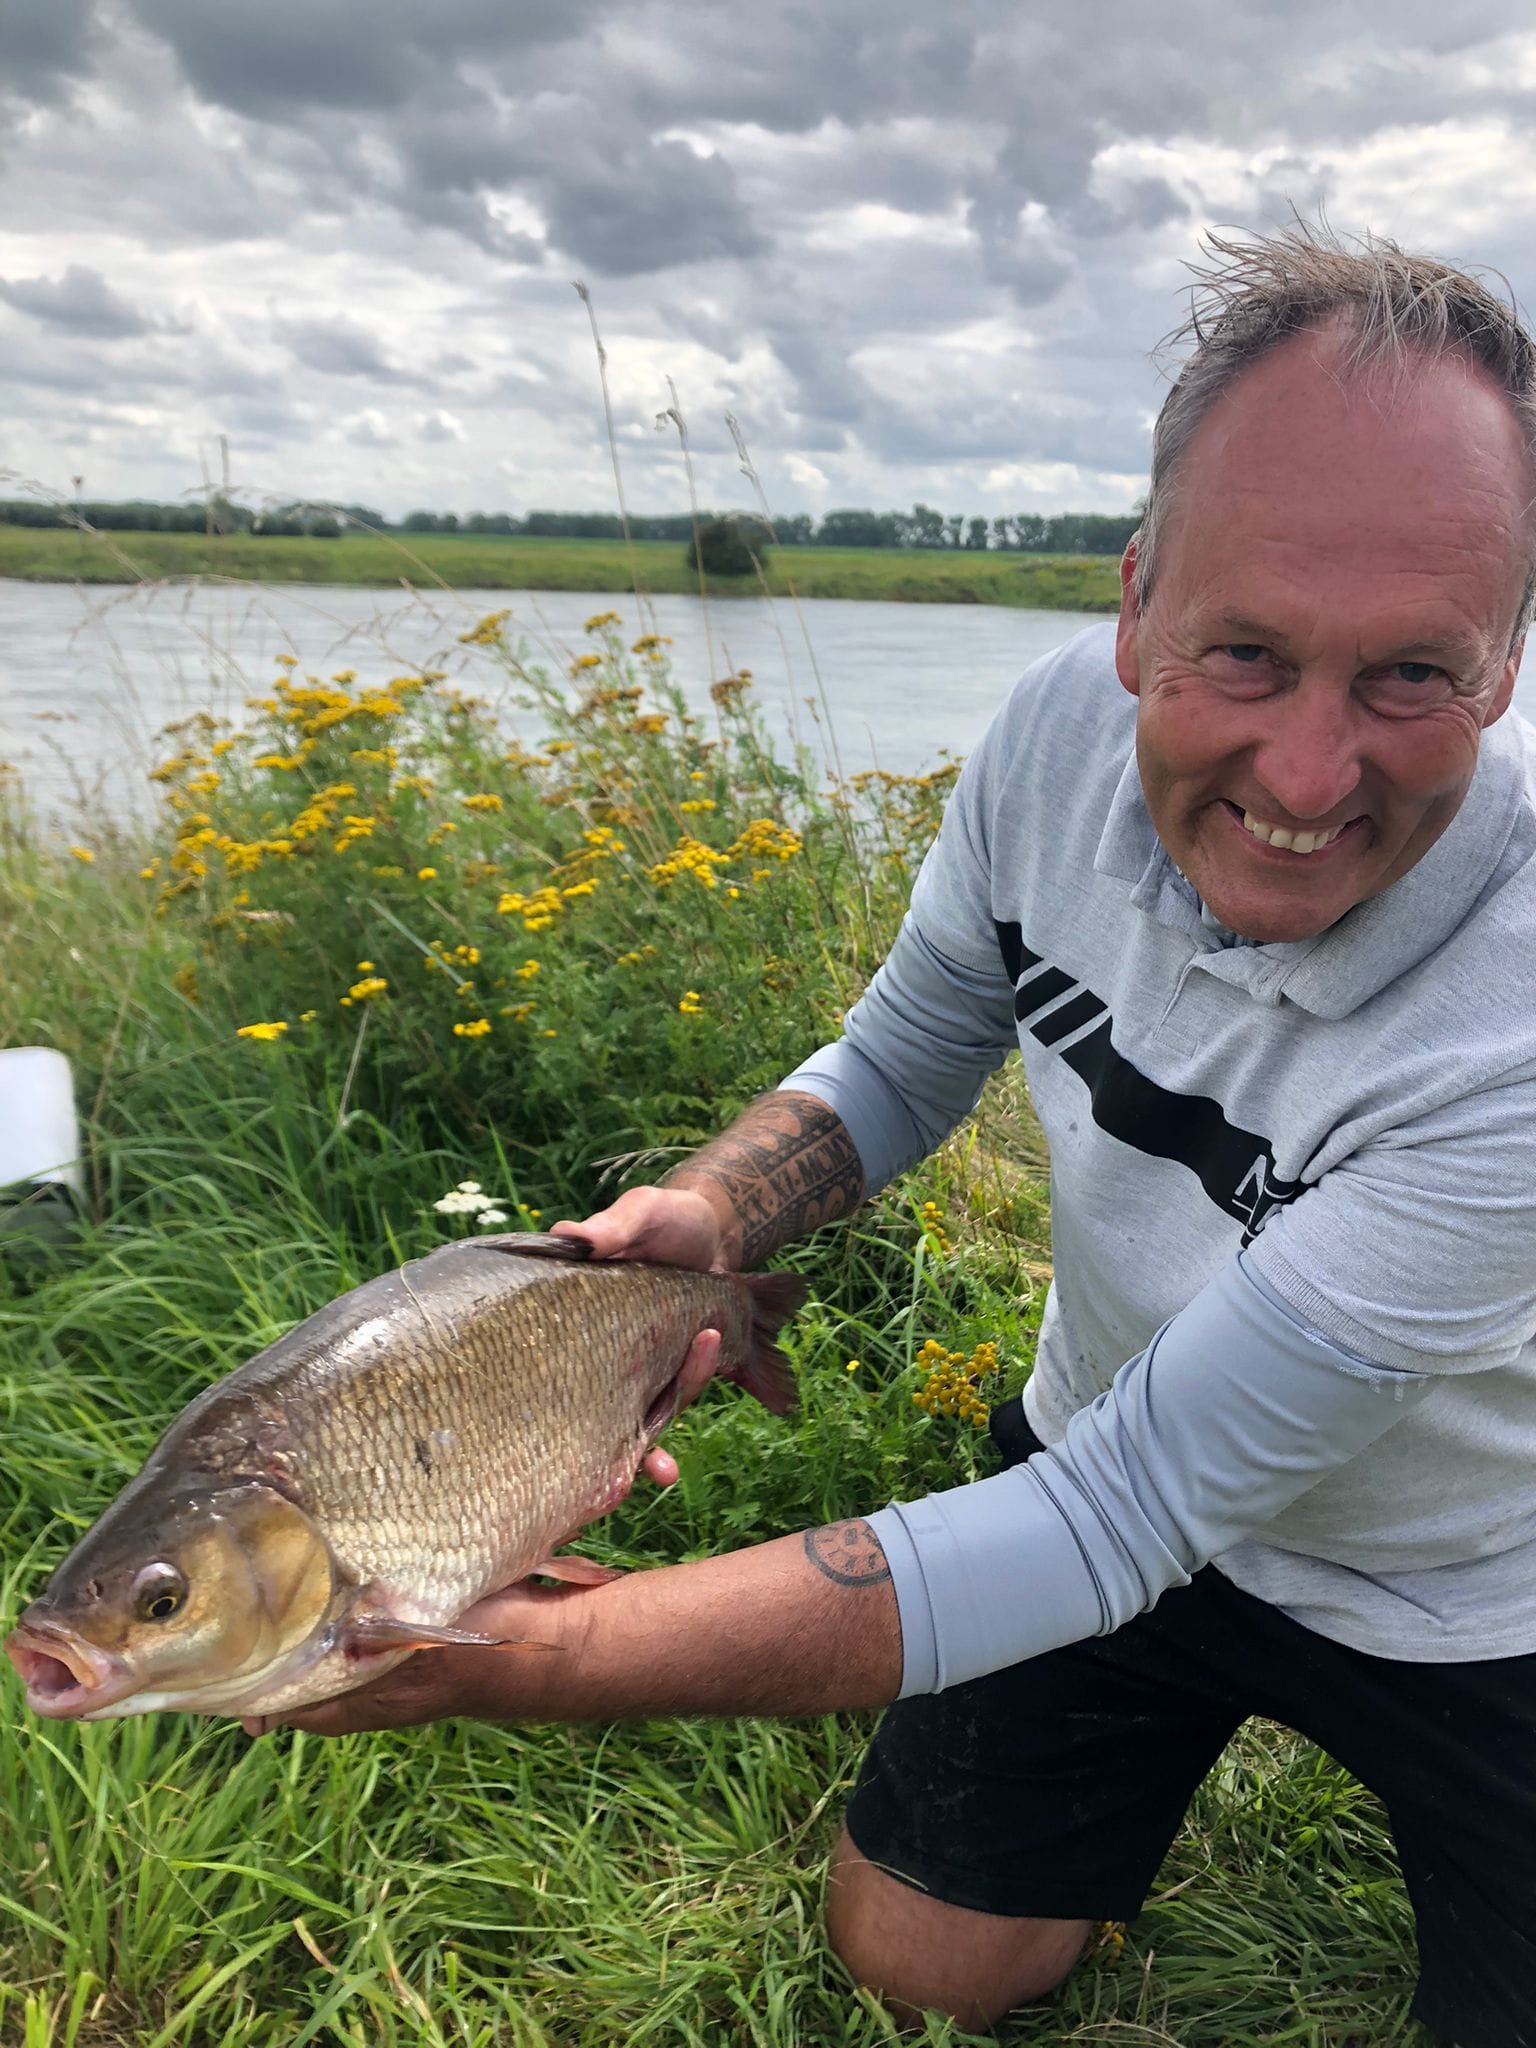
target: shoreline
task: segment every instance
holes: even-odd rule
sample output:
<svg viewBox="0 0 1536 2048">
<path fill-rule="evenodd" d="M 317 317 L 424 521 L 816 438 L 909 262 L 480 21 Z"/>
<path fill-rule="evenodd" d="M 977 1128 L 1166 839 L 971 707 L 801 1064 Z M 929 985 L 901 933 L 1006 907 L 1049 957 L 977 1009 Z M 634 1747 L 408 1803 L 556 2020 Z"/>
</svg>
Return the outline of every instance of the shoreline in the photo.
<svg viewBox="0 0 1536 2048">
<path fill-rule="evenodd" d="M 82 534 L 74 531 L 0 526 L 0 580 L 121 587 L 206 580 L 232 584 L 396 588 L 406 585 L 454 589 L 588 591 L 605 594 L 638 586 L 643 594 L 697 596 L 701 583 L 673 543 L 530 539 L 469 536 L 345 535 L 336 540 L 145 533 Z M 797 549 L 773 549 L 761 579 L 705 578 L 702 590 L 711 599 L 764 596 L 880 602 L 971 604 L 1106 614 L 1118 608 L 1118 559 L 1098 556 L 1042 556 L 965 550 Z"/>
</svg>

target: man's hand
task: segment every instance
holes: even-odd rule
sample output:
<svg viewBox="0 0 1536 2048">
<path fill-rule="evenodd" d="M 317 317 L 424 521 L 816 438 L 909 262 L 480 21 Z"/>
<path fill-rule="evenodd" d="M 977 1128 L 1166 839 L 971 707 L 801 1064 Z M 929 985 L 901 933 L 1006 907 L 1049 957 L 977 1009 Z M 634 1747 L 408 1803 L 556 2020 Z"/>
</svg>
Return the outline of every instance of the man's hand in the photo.
<svg viewBox="0 0 1536 2048">
<path fill-rule="evenodd" d="M 647 1260 L 705 1271 L 725 1272 L 733 1269 L 727 1259 L 720 1216 L 706 1197 L 694 1190 L 645 1187 L 627 1190 L 609 1207 L 580 1222 L 562 1221 L 553 1225 L 551 1234 L 583 1238 L 598 1258 Z"/>
<path fill-rule="evenodd" d="M 695 1193 L 648 1187 L 626 1191 L 615 1203 L 582 1222 L 564 1220 L 553 1225 L 551 1234 L 582 1239 L 592 1245 L 594 1257 L 605 1259 L 640 1259 L 706 1271 L 729 1271 L 723 1256 L 719 1223 L 708 1201 Z M 716 1331 L 705 1331 L 695 1340 L 680 1371 L 674 1415 L 690 1404 L 717 1370 L 720 1339 Z M 639 1470 L 662 1488 L 676 1483 L 680 1470 L 671 1455 L 657 1444 L 644 1454 Z"/>
</svg>

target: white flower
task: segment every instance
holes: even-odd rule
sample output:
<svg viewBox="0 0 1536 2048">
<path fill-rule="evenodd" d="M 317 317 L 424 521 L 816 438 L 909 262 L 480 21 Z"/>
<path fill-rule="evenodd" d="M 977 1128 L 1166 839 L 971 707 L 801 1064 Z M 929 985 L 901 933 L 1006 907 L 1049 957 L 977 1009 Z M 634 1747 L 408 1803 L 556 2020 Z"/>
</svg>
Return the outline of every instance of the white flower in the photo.
<svg viewBox="0 0 1536 2048">
<path fill-rule="evenodd" d="M 486 1228 L 504 1224 L 508 1221 L 507 1215 L 500 1209 L 492 1207 L 482 1211 L 477 1220 L 479 1227 Z"/>
<path fill-rule="evenodd" d="M 458 1184 L 457 1192 L 468 1195 L 477 1195 L 482 1192 L 480 1182 L 469 1180 Z"/>
</svg>

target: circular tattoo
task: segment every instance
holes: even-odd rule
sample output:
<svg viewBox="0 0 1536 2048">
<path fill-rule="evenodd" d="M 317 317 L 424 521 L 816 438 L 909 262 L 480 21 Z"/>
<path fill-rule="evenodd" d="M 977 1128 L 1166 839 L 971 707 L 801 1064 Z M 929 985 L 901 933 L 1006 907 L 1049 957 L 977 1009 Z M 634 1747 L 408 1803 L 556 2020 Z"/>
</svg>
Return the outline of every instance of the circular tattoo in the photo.
<svg viewBox="0 0 1536 2048">
<path fill-rule="evenodd" d="M 862 1586 L 889 1580 L 890 1574 L 882 1547 L 866 1521 L 852 1520 L 807 1531 L 804 1537 L 805 1552 L 808 1558 L 824 1576 L 841 1585 Z"/>
</svg>

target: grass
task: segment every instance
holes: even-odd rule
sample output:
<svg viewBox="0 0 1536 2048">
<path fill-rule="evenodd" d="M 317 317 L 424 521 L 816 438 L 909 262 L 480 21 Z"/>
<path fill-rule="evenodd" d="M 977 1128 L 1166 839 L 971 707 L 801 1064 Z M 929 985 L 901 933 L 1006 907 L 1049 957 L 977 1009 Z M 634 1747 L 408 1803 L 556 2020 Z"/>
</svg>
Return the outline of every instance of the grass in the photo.
<svg viewBox="0 0 1536 2048">
<path fill-rule="evenodd" d="M 457 588 L 618 591 L 631 589 L 631 558 L 621 541 L 347 533 L 334 540 L 239 535 L 209 540 L 197 534 L 113 533 L 91 536 L 68 530 L 0 526 L 0 576 L 27 580 L 126 583 L 209 576 L 243 581 L 386 586 L 435 583 Z M 988 604 L 1111 613 L 1118 604 L 1118 563 L 1110 557 L 1050 557 L 977 551 L 793 548 L 772 551 L 766 575 L 767 590 L 783 596 L 792 584 L 801 597 Z M 649 593 L 697 594 L 698 580 L 677 543 L 636 542 L 632 553 L 638 582 Z M 705 587 L 715 596 L 758 595 L 762 587 L 755 579 L 713 579 Z"/>
<path fill-rule="evenodd" d="M 713 722 L 692 721 L 669 687 L 661 648 L 603 619 L 572 678 L 521 673 L 522 742 L 433 679 L 277 676 L 240 734 L 200 719 L 173 735 L 157 772 L 164 813 L 148 840 L 88 827 L 74 852 L 37 839 L 16 791 L 0 812 L 0 910 L 9 931 L 0 1042 L 55 1042 L 74 1059 L 89 1134 L 89 1218 L 74 1249 L 0 1265 L 0 1606 L 8 1616 L 135 1468 L 165 1422 L 193 1392 L 342 1289 L 464 1227 L 431 1207 L 459 1179 L 475 1178 L 534 1223 L 602 1201 L 625 1174 L 650 1178 L 825 1033 L 887 946 L 953 771 L 820 788 L 804 762 L 774 757 L 740 684 L 717 689 Z M 0 1721 L 0 2040 L 25 2048 L 610 2047 L 611 2043 L 867 2048 L 902 2037 L 819 1941 L 823 1863 L 870 1724 L 865 1719 L 504 1728 L 461 1724 L 332 1742 L 167 1717 L 83 1727 L 10 1715 Z M 812 1296 L 790 1331 L 802 1408 L 785 1422 L 719 1386 L 670 1435 L 685 1477 L 667 1494 L 641 1489 L 583 1545 L 627 1566 L 665 1563 L 785 1532 L 987 1470 L 984 1435 L 913 1400 L 932 1376 L 922 1347 L 1001 1353 L 979 1391 L 1000 1399 L 1027 1376 L 1050 1257 L 1043 1156 L 1013 1069 L 1003 1070 L 970 1127 L 850 1224 L 793 1249 Z M 1346 1775 L 1283 1730 L 1253 1725 L 1200 1792 L 1144 1915 L 1082 1965 L 1052 2006 L 1008 2021 L 1006 2042 L 1101 2048 L 1403 2048 L 1412 1928 L 1379 1808 Z M 913 2038 L 954 2048 L 976 2038 L 935 2019 Z"/>
</svg>

